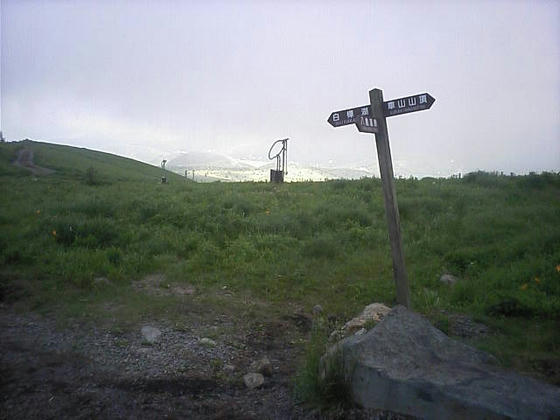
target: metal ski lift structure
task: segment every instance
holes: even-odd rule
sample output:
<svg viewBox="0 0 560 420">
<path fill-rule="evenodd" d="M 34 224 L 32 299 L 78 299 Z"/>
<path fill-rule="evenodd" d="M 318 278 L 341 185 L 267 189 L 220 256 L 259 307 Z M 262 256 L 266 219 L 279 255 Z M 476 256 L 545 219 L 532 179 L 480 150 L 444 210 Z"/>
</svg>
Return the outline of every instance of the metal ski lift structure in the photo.
<svg viewBox="0 0 560 420">
<path fill-rule="evenodd" d="M 284 174 L 288 175 L 287 168 L 287 142 L 289 138 L 284 139 L 276 140 L 272 145 L 268 153 L 268 158 L 271 160 L 276 159 L 276 169 L 270 169 L 270 182 L 280 183 L 284 182 Z M 276 144 L 281 143 L 282 145 L 279 151 L 275 155 L 271 155 Z"/>
</svg>

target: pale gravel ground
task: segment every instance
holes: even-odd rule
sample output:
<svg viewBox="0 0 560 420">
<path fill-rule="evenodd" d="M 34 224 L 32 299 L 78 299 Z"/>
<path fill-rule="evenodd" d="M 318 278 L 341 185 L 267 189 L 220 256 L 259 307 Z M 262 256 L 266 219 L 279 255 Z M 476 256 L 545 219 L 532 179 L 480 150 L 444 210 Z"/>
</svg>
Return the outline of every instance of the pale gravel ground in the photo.
<svg viewBox="0 0 560 420">
<path fill-rule="evenodd" d="M 163 332 L 156 344 L 148 345 L 140 333 L 140 326 L 124 333 L 117 333 L 77 324 L 60 330 L 51 319 L 30 314 L 20 315 L 4 308 L 0 314 L 0 363 L 1 375 L 0 418 L 152 418 L 155 413 L 159 417 L 200 418 L 288 418 L 292 417 L 291 381 L 281 367 L 283 352 L 272 349 L 270 357 L 276 372 L 261 389 L 251 391 L 245 388 L 240 378 L 245 372 L 254 351 L 225 344 L 218 339 L 215 347 L 200 344 L 199 337 L 191 332 L 178 331 L 167 325 L 150 324 Z M 236 367 L 231 374 L 222 367 L 229 364 Z"/>
<path fill-rule="evenodd" d="M 297 364 L 295 358 L 302 348 L 292 344 L 293 338 L 303 336 L 295 325 L 286 320 L 276 320 L 252 330 L 239 329 L 239 320 L 225 319 L 192 326 L 188 331 L 178 330 L 164 321 L 149 323 L 162 331 L 159 341 L 152 345 L 147 344 L 140 332 L 142 324 L 125 331 L 113 331 L 75 322 L 61 329 L 53 319 L 32 313 L 18 314 L 8 307 L 0 305 L 0 419 L 142 419 L 165 418 L 202 419 L 403 419 L 398 415 L 356 409 L 321 412 L 293 404 L 293 379 Z M 265 354 L 271 359 L 274 372 L 261 389 L 249 390 L 243 385 L 241 378 L 251 362 Z M 216 347 L 201 345 L 199 331 L 212 331 L 216 326 L 227 333 L 216 337 Z M 223 368 L 227 365 L 234 365 L 234 372 Z"/>
</svg>

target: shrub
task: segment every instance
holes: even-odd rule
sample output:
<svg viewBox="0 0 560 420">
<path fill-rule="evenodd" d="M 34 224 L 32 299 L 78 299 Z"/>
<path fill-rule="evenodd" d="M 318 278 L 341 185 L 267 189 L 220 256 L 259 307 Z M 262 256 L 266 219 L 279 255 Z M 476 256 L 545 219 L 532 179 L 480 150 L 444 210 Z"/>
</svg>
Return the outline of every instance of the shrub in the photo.
<svg viewBox="0 0 560 420">
<path fill-rule="evenodd" d="M 90 217 L 100 216 L 107 217 L 112 217 L 115 213 L 115 208 L 114 204 L 107 200 L 101 200 L 96 197 L 88 198 L 82 201 L 78 201 L 75 205 L 70 208 L 69 210 L 82 213 Z"/>
<path fill-rule="evenodd" d="M 523 316 L 527 316 L 531 314 L 530 309 L 516 298 L 514 297 L 510 297 L 502 300 L 494 304 L 489 306 L 486 311 L 488 315 L 495 316 L 516 317 Z"/>
<path fill-rule="evenodd" d="M 242 217 L 246 217 L 253 213 L 257 210 L 256 206 L 254 202 L 242 196 L 232 196 L 223 201 L 223 208 L 228 210 L 232 210 L 236 213 L 241 215 Z"/>
<path fill-rule="evenodd" d="M 85 181 L 87 185 L 99 185 L 100 183 L 98 172 L 96 169 L 91 166 L 87 168 L 85 175 Z"/>
<path fill-rule="evenodd" d="M 69 220 L 60 220 L 55 223 L 54 227 L 50 233 L 55 239 L 57 243 L 62 245 L 69 246 L 73 244 L 77 237 L 78 233 L 76 228 L 77 224 Z"/>
<path fill-rule="evenodd" d="M 118 236 L 119 232 L 115 224 L 111 219 L 101 218 L 96 218 L 94 219 L 87 220 L 81 225 L 74 229 L 77 233 L 78 240 L 76 244 L 89 248 L 105 248 L 117 243 Z"/>
<path fill-rule="evenodd" d="M 106 252 L 107 258 L 110 263 L 115 266 L 121 265 L 120 264 L 122 259 L 122 255 L 119 249 L 114 247 L 110 247 Z"/>
<path fill-rule="evenodd" d="M 337 180 L 328 181 L 328 183 L 334 191 L 340 190 L 344 190 L 350 185 L 350 181 L 345 180 L 341 179 L 335 179 Z"/>
<path fill-rule="evenodd" d="M 334 258 L 338 252 L 338 248 L 334 238 L 324 237 L 320 237 L 309 240 L 311 241 L 307 242 L 303 249 L 303 255 L 308 257 L 315 258 Z"/>
</svg>

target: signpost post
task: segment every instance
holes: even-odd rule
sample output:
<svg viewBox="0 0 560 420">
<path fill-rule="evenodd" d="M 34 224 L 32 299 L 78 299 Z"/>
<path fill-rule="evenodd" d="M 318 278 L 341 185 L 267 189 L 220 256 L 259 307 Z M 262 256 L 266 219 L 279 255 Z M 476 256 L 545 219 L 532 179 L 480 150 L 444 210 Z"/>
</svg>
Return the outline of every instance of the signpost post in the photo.
<svg viewBox="0 0 560 420">
<path fill-rule="evenodd" d="M 388 229 L 392 255 L 394 280 L 396 285 L 397 299 L 398 303 L 410 308 L 410 298 L 408 280 L 405 266 L 400 227 L 400 222 L 389 141 L 386 118 L 391 116 L 429 109 L 435 101 L 433 97 L 426 93 L 405 97 L 384 102 L 382 90 L 374 89 L 369 92 L 370 100 L 370 105 L 334 112 L 329 116 L 328 121 L 332 126 L 337 127 L 354 123 L 360 132 L 376 134 L 376 145 L 383 190 Z"/>
</svg>

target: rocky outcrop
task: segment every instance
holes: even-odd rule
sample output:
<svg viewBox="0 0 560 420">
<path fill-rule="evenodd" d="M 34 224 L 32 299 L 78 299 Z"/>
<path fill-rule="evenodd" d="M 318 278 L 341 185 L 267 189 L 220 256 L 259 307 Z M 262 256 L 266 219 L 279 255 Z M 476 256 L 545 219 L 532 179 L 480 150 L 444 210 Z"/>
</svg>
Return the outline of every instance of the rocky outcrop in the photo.
<svg viewBox="0 0 560 420">
<path fill-rule="evenodd" d="M 362 407 L 385 410 L 406 415 L 432 419 L 535 418 L 555 418 L 560 416 L 560 388 L 500 369 L 494 363 L 494 358 L 488 354 L 451 339 L 421 316 L 399 305 L 366 334 L 351 336 L 341 341 L 329 351 L 334 354 L 342 360 L 341 368 L 350 387 L 353 400 Z"/>
<path fill-rule="evenodd" d="M 372 327 L 383 319 L 392 309 L 381 303 L 372 303 L 364 308 L 361 314 L 347 322 L 343 327 L 332 332 L 330 338 L 331 341 L 335 341 L 356 333 L 360 335 L 366 331 L 368 326 Z"/>
</svg>

